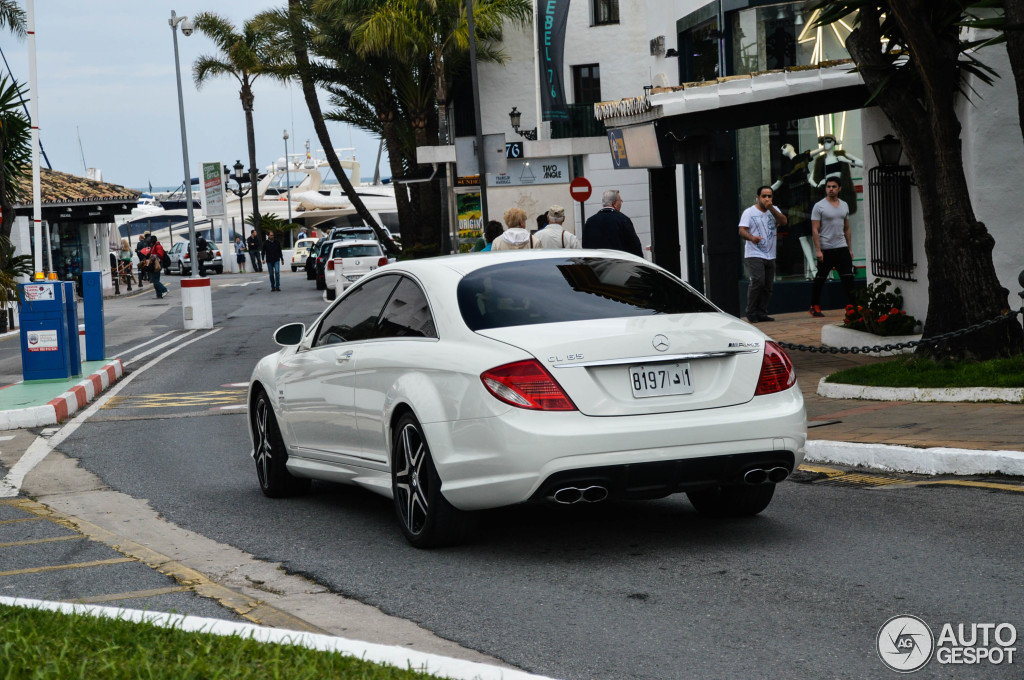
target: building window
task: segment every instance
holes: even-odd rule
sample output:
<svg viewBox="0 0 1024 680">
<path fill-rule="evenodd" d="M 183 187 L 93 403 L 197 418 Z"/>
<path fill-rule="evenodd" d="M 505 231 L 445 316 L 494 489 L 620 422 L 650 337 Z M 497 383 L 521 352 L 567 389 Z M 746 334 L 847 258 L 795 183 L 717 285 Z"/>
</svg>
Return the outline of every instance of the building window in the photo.
<svg viewBox="0 0 1024 680">
<path fill-rule="evenodd" d="M 574 104 L 591 104 L 601 102 L 600 73 L 598 64 L 583 65 L 573 66 Z"/>
<path fill-rule="evenodd" d="M 593 20 L 593 25 L 619 24 L 619 0 L 592 0 Z"/>
</svg>

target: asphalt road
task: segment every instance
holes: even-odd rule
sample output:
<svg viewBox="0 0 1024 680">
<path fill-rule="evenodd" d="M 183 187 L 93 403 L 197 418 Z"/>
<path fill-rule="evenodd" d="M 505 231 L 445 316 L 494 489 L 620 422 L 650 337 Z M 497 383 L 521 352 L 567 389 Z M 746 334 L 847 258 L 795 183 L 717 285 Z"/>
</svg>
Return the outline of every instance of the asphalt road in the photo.
<svg viewBox="0 0 1024 680">
<path fill-rule="evenodd" d="M 876 657 L 875 639 L 881 625 L 894 615 L 913 614 L 930 623 L 937 634 L 942 622 L 1012 622 L 1024 636 L 1024 587 L 1019 559 L 1024 552 L 1024 493 L 973 488 L 829 483 L 806 474 L 780 485 L 770 508 L 757 518 L 715 521 L 698 516 L 682 495 L 658 501 L 587 506 L 511 508 L 488 513 L 480 539 L 470 545 L 435 551 L 413 550 L 401 537 L 390 501 L 363 490 L 318 482 L 302 499 L 270 500 L 260 495 L 249 451 L 242 387 L 259 357 L 276 349 L 269 336 L 278 325 L 295 320 L 310 322 L 326 304 L 301 273 L 282 272 L 282 293 L 271 293 L 264 277 L 214 277 L 214 316 L 219 331 L 189 345 L 135 379 L 58 447 L 112 488 L 147 501 L 168 521 L 312 579 L 334 591 L 417 623 L 440 636 L 533 672 L 569 680 L 636 678 L 895 678 Z M 130 347 L 144 337 L 181 326 L 178 289 L 167 302 L 139 298 L 107 304 L 118 320 L 111 347 Z M 916 677 L 1019 678 L 1021 661 L 1010 665 L 942 666 L 934 661 Z"/>
</svg>

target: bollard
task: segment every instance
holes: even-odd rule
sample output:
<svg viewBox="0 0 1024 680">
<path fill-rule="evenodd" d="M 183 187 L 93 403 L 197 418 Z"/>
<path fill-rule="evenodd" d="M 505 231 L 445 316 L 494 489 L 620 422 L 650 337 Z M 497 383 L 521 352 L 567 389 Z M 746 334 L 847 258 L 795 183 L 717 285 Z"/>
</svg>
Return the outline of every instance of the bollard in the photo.
<svg viewBox="0 0 1024 680">
<path fill-rule="evenodd" d="M 86 341 L 83 359 L 90 361 L 102 361 L 105 357 L 105 335 L 103 301 L 103 297 L 101 285 L 101 273 L 97 271 L 88 271 L 83 273 L 83 313 L 86 333 L 85 335 Z"/>
</svg>

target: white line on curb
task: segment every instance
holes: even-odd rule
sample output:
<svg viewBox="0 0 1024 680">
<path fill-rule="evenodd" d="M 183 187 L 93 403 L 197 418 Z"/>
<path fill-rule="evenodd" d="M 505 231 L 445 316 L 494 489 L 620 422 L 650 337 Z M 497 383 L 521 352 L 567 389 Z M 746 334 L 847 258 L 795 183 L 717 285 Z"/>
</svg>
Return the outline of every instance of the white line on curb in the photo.
<svg viewBox="0 0 1024 680">
<path fill-rule="evenodd" d="M 993 401 L 1020 402 L 1024 401 L 1024 388 L 986 388 L 982 387 L 960 388 L 914 388 L 876 387 L 827 382 L 823 376 L 818 383 L 817 394 L 822 397 L 841 399 L 860 399 L 884 401 L 953 402 L 974 402 Z"/>
<path fill-rule="evenodd" d="M 805 461 L 864 466 L 877 469 L 929 475 L 946 474 L 969 475 L 999 473 L 1014 476 L 1024 476 L 1024 452 L 959 449 L 942 447 L 920 448 L 893 445 L 817 440 L 808 440 L 805 446 Z"/>
<path fill-rule="evenodd" d="M 0 596 L 0 604 L 53 611 L 68 614 L 80 614 L 179 629 L 185 631 L 227 636 L 233 635 L 266 643 L 290 644 L 320 651 L 340 653 L 380 664 L 387 664 L 403 669 L 407 668 L 457 680 L 553 680 L 548 677 L 531 674 L 527 672 L 384 645 L 319 634 L 300 632 L 207 618 L 87 605 L 44 601 Z"/>
</svg>

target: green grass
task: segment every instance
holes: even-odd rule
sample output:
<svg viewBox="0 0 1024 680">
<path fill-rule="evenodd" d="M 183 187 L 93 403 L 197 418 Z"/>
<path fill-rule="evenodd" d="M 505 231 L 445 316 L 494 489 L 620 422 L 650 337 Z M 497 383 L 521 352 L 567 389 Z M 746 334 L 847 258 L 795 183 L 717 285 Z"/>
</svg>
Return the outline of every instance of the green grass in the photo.
<svg viewBox="0 0 1024 680">
<path fill-rule="evenodd" d="M 827 382 L 882 387 L 916 387 L 927 388 L 972 387 L 1017 388 L 1024 387 L 1024 356 L 978 362 L 935 361 L 928 359 L 902 356 L 886 361 L 844 370 L 830 375 L 826 378 Z"/>
<path fill-rule="evenodd" d="M 83 615 L 73 615 L 0 605 L 0 680 L 85 679 L 209 680 L 260 679 L 427 680 L 437 676 L 379 665 L 336 653 L 315 651 L 296 646 L 260 642 L 235 636 L 211 635 Z"/>
</svg>

